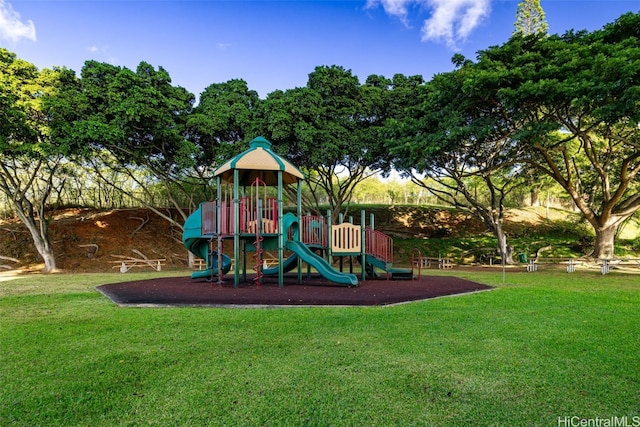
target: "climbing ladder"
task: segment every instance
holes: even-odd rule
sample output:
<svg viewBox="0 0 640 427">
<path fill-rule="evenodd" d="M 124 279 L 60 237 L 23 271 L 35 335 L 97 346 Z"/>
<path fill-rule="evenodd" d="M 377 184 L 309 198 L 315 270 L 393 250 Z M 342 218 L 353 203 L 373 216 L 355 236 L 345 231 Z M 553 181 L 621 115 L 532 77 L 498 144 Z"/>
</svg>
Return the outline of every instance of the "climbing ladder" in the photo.
<svg viewBox="0 0 640 427">
<path fill-rule="evenodd" d="M 266 215 L 271 217 L 271 219 L 263 217 L 263 208 L 268 206 L 266 194 L 266 184 L 257 177 L 256 180 L 251 184 L 250 191 L 251 196 L 249 205 L 250 209 L 244 210 L 245 215 L 244 230 L 255 232 L 255 242 L 254 240 L 255 251 L 254 256 L 256 277 L 252 280 L 257 287 L 261 284 L 264 276 L 263 269 L 263 255 L 264 251 L 262 245 L 264 239 L 263 234 L 263 225 L 270 224 L 268 232 L 273 232 L 274 224 L 278 224 L 273 219 L 273 209 L 271 209 L 272 215 Z"/>
</svg>

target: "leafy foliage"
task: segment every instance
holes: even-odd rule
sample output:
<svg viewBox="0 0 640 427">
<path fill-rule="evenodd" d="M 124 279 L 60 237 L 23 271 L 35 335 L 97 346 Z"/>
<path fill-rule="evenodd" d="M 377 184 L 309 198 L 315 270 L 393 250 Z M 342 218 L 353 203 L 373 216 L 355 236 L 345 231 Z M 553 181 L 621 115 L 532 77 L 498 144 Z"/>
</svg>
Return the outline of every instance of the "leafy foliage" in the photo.
<svg viewBox="0 0 640 427">
<path fill-rule="evenodd" d="M 370 77 L 365 85 L 361 85 L 351 71 L 337 66 L 318 67 L 311 73 L 306 87 L 272 93 L 265 100 L 261 116 L 264 121 L 265 134 L 282 154 L 307 173 L 307 179 L 314 201 L 307 201 L 307 207 L 318 206 L 320 201 L 320 191 L 327 195 L 332 211 L 336 214 L 347 211 L 344 207 L 349 201 L 356 185 L 375 172 L 388 169 L 389 165 L 385 152 L 382 128 L 387 117 L 386 102 L 390 82 L 379 76 Z"/>
<path fill-rule="evenodd" d="M 0 139 L 0 190 L 10 200 L 15 212 L 30 233 L 36 248 L 45 263 L 45 271 L 56 271 L 56 265 L 54 252 L 48 229 L 47 206 L 51 194 L 62 187 L 71 170 L 69 162 L 81 151 L 82 145 L 72 138 L 64 138 L 57 130 L 56 124 L 72 119 L 68 106 L 77 82 L 74 73 L 66 69 L 38 70 L 34 65 L 19 59 L 5 49 L 0 49 Z"/>
<path fill-rule="evenodd" d="M 363 84 L 351 71 L 335 65 L 315 67 L 305 87 L 273 92 L 263 100 L 240 79 L 210 85 L 201 95 L 199 105 L 194 108 L 195 97 L 183 88 L 172 85 L 168 71 L 141 61 L 136 70 L 88 60 L 79 78 L 67 69 L 40 70 L 5 49 L 0 49 L 0 188 L 31 227 L 34 240 L 50 255 L 43 218 L 49 195 L 62 189 L 77 165 L 94 164 L 104 183 L 115 185 L 109 177 L 125 174 L 144 191 L 161 192 L 177 206 L 193 208 L 200 200 L 211 198 L 210 177 L 214 167 L 243 149 L 249 140 L 261 133 L 273 142 L 276 150 L 306 172 L 305 202 L 308 209 L 327 201 L 335 215 L 348 213 L 355 188 L 374 173 L 388 173 L 394 164 L 446 203 L 475 210 L 499 236 L 503 207 L 514 192 L 530 188 L 532 201 L 543 184 L 542 175 L 557 182 L 593 227 L 596 235 L 594 257 L 611 257 L 616 232 L 627 219 L 640 209 L 640 127 L 640 14 L 628 13 L 598 31 L 570 31 L 562 35 L 548 35 L 540 2 L 524 0 L 519 6 L 515 33 L 506 43 L 479 51 L 474 62 L 457 53 L 452 59 L 455 69 L 425 82 L 421 76 L 369 76 Z M 508 247 L 505 237 L 500 247 Z"/>
<path fill-rule="evenodd" d="M 188 130 L 189 138 L 197 148 L 196 160 L 198 167 L 209 171 L 240 152 L 246 148 L 246 144 L 254 137 L 258 126 L 255 122 L 256 110 L 259 106 L 260 101 L 257 92 L 249 89 L 246 82 L 237 78 L 224 83 L 213 84 L 207 87 L 200 97 L 200 102 L 188 119 Z"/>
</svg>

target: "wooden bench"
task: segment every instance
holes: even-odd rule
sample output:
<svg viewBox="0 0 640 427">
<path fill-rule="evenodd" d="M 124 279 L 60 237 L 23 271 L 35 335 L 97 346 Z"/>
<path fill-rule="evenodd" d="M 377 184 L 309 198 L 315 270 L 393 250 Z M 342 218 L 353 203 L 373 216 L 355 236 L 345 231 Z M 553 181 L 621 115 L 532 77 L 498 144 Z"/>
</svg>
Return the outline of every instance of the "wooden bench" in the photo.
<svg viewBox="0 0 640 427">
<path fill-rule="evenodd" d="M 206 267 L 206 260 L 202 258 L 195 258 L 193 261 L 192 265 L 192 269 L 195 270 L 204 270 Z"/>
</svg>

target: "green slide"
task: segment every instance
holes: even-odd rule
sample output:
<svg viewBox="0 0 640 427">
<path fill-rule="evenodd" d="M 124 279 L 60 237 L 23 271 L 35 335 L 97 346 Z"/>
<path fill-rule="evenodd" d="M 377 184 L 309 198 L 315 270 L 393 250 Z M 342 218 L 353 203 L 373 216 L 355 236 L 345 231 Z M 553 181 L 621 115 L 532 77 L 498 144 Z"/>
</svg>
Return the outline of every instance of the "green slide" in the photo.
<svg viewBox="0 0 640 427">
<path fill-rule="evenodd" d="M 401 268 L 394 268 L 391 263 L 387 263 L 369 254 L 366 254 L 365 259 L 368 275 L 375 277 L 374 267 L 384 271 L 390 274 L 392 278 L 411 279 L 413 273 L 411 269 Z"/>
<path fill-rule="evenodd" d="M 288 237 L 290 228 L 293 227 L 294 238 L 297 238 L 298 234 L 298 220 L 297 216 L 289 212 L 284 214 L 282 222 L 283 234 Z M 282 269 L 284 273 L 291 271 L 297 267 L 297 256 L 295 253 L 284 259 Z M 280 267 L 276 265 L 276 266 L 262 269 L 264 275 L 276 275 L 280 272 Z M 273 241 L 277 243 L 277 240 Z"/>
<path fill-rule="evenodd" d="M 183 234 L 182 238 L 184 246 L 192 253 L 206 260 L 206 267 L 204 270 L 193 272 L 191 277 L 194 279 L 199 278 L 209 278 L 218 274 L 218 254 L 215 252 L 210 255 L 209 250 L 210 237 L 202 235 L 201 212 L 200 207 L 190 215 L 185 222 L 183 230 Z M 232 263 L 231 258 L 222 253 L 222 270 L 225 275 L 231 268 Z"/>
<path fill-rule="evenodd" d="M 298 258 L 312 266 L 325 278 L 335 283 L 356 286 L 358 285 L 358 278 L 353 274 L 348 274 L 337 271 L 323 258 L 311 251 L 311 249 L 304 244 L 296 240 L 287 240 L 285 244 L 286 248 L 294 253 L 283 261 L 283 271 L 287 272 L 297 267 L 297 262 Z M 288 237 L 291 228 L 293 239 L 299 239 L 299 222 L 297 216 L 291 213 L 288 213 L 283 216 L 282 226 L 284 235 Z M 277 266 L 262 270 L 265 275 L 276 275 L 279 271 L 279 267 Z"/>
<path fill-rule="evenodd" d="M 297 254 L 293 254 L 283 260 L 283 272 L 289 272 L 297 267 L 297 260 L 298 258 Z M 276 265 L 276 266 L 263 269 L 263 275 L 275 275 L 279 273 L 280 267 Z"/>
<path fill-rule="evenodd" d="M 326 279 L 336 283 L 349 285 L 350 286 L 358 286 L 358 279 L 354 274 L 338 272 L 323 258 L 313 252 L 303 243 L 290 240 L 286 242 L 286 247 L 300 257 L 300 259 L 309 264 L 313 267 Z"/>
</svg>

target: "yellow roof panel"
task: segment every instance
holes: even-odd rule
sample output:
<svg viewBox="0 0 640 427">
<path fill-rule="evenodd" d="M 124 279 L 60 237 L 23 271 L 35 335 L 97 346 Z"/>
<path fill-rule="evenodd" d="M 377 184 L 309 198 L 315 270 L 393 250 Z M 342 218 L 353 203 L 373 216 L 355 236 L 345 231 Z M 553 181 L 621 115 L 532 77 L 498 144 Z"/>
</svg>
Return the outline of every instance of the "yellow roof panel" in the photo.
<svg viewBox="0 0 640 427">
<path fill-rule="evenodd" d="M 238 170 L 240 184 L 249 184 L 254 181 L 257 176 L 261 179 L 268 185 L 277 185 L 278 178 L 278 172 L 282 172 L 283 184 L 288 185 L 304 179 L 304 175 L 293 165 L 290 162 L 279 156 L 271 150 L 271 143 L 263 137 L 257 137 L 250 144 L 250 148 L 226 162 L 214 172 L 214 176 L 220 176 L 224 181 L 233 182 L 234 178 L 234 171 Z"/>
</svg>

